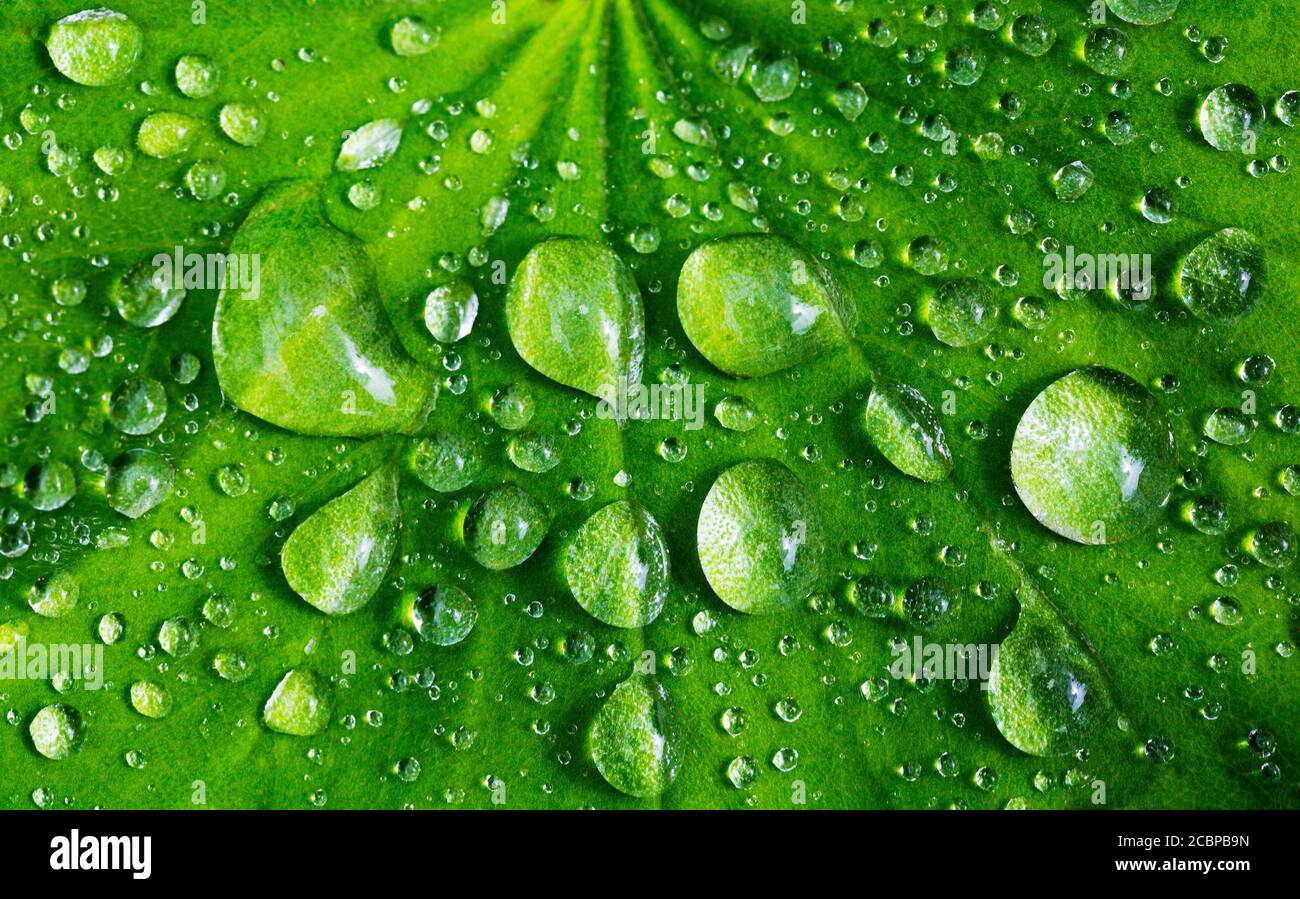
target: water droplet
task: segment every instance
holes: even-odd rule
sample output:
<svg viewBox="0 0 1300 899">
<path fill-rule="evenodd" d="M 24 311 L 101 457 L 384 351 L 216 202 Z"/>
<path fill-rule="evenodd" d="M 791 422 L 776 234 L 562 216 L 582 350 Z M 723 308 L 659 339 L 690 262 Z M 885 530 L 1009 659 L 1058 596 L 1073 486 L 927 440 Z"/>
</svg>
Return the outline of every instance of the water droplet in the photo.
<svg viewBox="0 0 1300 899">
<path fill-rule="evenodd" d="M 387 464 L 378 469 L 348 491 L 317 510 L 296 528 L 281 550 L 281 565 L 287 582 L 306 602 L 330 616 L 354 612 L 366 604 L 378 589 L 397 545 L 397 532 L 401 518 L 396 464 Z"/>
<path fill-rule="evenodd" d="M 139 26 L 123 14 L 107 9 L 90 9 L 60 18 L 53 26 L 45 43 L 52 62 L 61 74 L 80 85 L 103 86 L 121 81 L 129 74 L 142 53 L 143 35 Z"/>
<path fill-rule="evenodd" d="M 734 236 L 709 241 L 693 251 L 684 264 L 679 281 L 677 303 L 682 326 L 694 346 L 711 363 L 726 373 L 744 377 L 756 377 L 780 371 L 845 344 L 853 324 L 853 306 L 821 265 L 812 256 L 785 239 L 773 236 Z"/>
<path fill-rule="evenodd" d="M 669 554 L 661 528 L 649 511 L 630 501 L 616 501 L 596 512 L 579 528 L 565 554 L 564 569 L 566 580 L 579 605 L 599 621 L 612 626 L 628 628 L 645 627 L 652 623 L 662 611 L 669 587 Z"/>
<path fill-rule="evenodd" d="M 175 470 L 171 462 L 159 453 L 149 449 L 135 448 L 126 451 L 115 459 L 109 467 L 105 481 L 106 501 L 116 511 L 129 518 L 138 518 L 156 507 L 170 495 L 175 481 Z"/>
<path fill-rule="evenodd" d="M 723 601 L 738 611 L 761 614 L 789 606 L 806 598 L 815 590 L 821 577 L 824 548 L 822 525 L 811 495 L 786 467 L 772 460 L 743 462 L 724 471 L 711 487 L 701 510 L 696 534 L 701 565 L 709 584 Z"/>
<path fill-rule="evenodd" d="M 628 795 L 644 798 L 659 795 L 669 788 L 678 773 L 677 742 L 678 738 L 669 697 L 663 686 L 649 677 L 636 674 L 617 686 L 593 718 L 587 734 L 587 750 L 596 769 L 611 786 Z"/>
<path fill-rule="evenodd" d="M 1265 289 L 1267 278 L 1267 268 L 1263 248 L 1251 233 L 1239 228 L 1228 228 L 1206 238 L 1193 249 L 1181 263 L 1178 273 L 1178 291 L 1183 302 L 1198 318 L 1217 323 L 1226 323 L 1240 319 L 1252 311 Z"/>
<path fill-rule="evenodd" d="M 1032 402 L 1018 424 L 1011 452 L 1011 471 L 1017 492 L 1033 516 L 1056 533 L 1081 543 L 1097 544 L 1121 541 L 1143 531 L 1153 523 L 1168 498 L 1175 471 L 1174 439 L 1166 417 L 1153 396 L 1125 374 L 1099 367 L 1079 369 L 1049 385 Z"/>
<path fill-rule="evenodd" d="M 278 733 L 296 736 L 313 736 L 320 733 L 328 726 L 332 704 L 328 688 L 322 679 L 312 672 L 301 669 L 292 669 L 285 674 L 267 700 L 263 709 L 263 721 L 269 729 Z"/>
<path fill-rule="evenodd" d="M 412 607 L 412 620 L 418 635 L 425 641 L 444 646 L 459 644 L 469 636 L 477 621 L 477 610 L 470 596 L 457 587 L 449 585 L 435 585 L 420 592 Z"/>
<path fill-rule="evenodd" d="M 550 523 L 550 516 L 546 507 L 520 488 L 511 484 L 503 484 L 484 493 L 470 506 L 463 523 L 463 536 L 467 551 L 483 567 L 493 570 L 503 570 L 517 566 L 532 556 L 544 538 Z"/>
</svg>

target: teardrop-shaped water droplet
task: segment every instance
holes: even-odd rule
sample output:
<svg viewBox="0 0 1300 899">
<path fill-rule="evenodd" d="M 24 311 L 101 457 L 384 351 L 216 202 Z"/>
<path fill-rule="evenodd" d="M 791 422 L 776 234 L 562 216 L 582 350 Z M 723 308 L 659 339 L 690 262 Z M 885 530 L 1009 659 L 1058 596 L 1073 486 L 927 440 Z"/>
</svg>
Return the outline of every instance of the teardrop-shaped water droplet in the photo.
<svg viewBox="0 0 1300 899">
<path fill-rule="evenodd" d="M 865 411 L 865 428 L 872 441 L 889 462 L 904 473 L 927 482 L 943 480 L 952 470 L 953 462 L 942 428 L 933 408 L 915 388 L 899 382 L 881 381 L 873 386 Z"/>
<path fill-rule="evenodd" d="M 525 362 L 550 379 L 613 403 L 641 380 L 645 349 L 644 309 L 638 287 L 626 265 L 611 249 L 593 241 L 574 237 L 559 237 L 543 241 L 530 250 L 512 277 L 507 297 L 506 316 L 511 341 Z"/>
<path fill-rule="evenodd" d="M 296 736 L 313 736 L 325 730 L 329 723 L 332 704 L 329 688 L 325 681 L 313 672 L 303 669 L 292 669 L 285 674 L 273 691 L 263 707 L 263 721 L 269 729 L 278 733 Z"/>
<path fill-rule="evenodd" d="M 396 546 L 401 514 L 397 493 L 398 480 L 396 466 L 390 463 L 382 466 L 348 491 L 320 508 L 295 529 L 281 550 L 281 565 L 289 585 L 309 604 L 330 615 L 348 614 L 363 607 L 374 594 L 382 581 Z"/>
<path fill-rule="evenodd" d="M 712 364 L 728 374 L 754 378 L 782 370 L 845 344 L 853 324 L 853 307 L 820 263 L 811 255 L 784 238 L 773 236 L 732 236 L 709 241 L 690 254 L 681 271 L 677 300 L 682 326 L 695 348 Z"/>
<path fill-rule="evenodd" d="M 394 119 L 381 119 L 366 123 L 351 134 L 344 142 L 335 163 L 336 170 L 343 172 L 354 172 L 382 166 L 397 152 L 402 136 L 402 126 Z"/>
<path fill-rule="evenodd" d="M 259 261 L 236 277 L 230 269 L 218 300 L 213 329 L 213 354 L 219 383 L 228 397 L 242 409 L 276 425 L 307 435 L 364 435 L 416 432 L 423 424 L 437 399 L 437 379 L 403 352 L 383 314 L 373 264 L 358 241 L 331 226 L 323 217 L 313 186 L 297 182 L 271 189 L 244 222 L 232 243 L 232 257 Z"/>
<path fill-rule="evenodd" d="M 1019 750 L 1035 756 L 1057 756 L 1071 754 L 1085 747 L 1107 723 L 1114 710 L 1099 665 L 1053 607 L 1026 583 L 1020 589 L 1020 614 L 1010 635 L 1004 639 L 990 669 L 988 699 L 995 724 L 1004 737 Z"/>
</svg>

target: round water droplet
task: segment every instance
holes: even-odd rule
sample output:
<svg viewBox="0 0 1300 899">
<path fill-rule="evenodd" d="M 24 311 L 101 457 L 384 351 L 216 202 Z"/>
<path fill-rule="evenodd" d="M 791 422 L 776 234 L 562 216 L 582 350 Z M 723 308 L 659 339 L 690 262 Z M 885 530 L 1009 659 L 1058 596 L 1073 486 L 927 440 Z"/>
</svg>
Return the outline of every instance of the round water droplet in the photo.
<svg viewBox="0 0 1300 899">
<path fill-rule="evenodd" d="M 463 536 L 467 551 L 481 565 L 492 570 L 503 570 L 517 566 L 532 556 L 541 543 L 549 526 L 549 513 L 545 506 L 517 486 L 504 484 L 481 495 L 468 510 L 463 523 Z"/>
<path fill-rule="evenodd" d="M 165 388 L 156 379 L 145 377 L 133 377 L 124 381 L 111 394 L 108 407 L 109 420 L 123 433 L 131 435 L 143 435 L 151 433 L 161 426 L 167 415 L 167 398 Z"/>
<path fill-rule="evenodd" d="M 1086 64 L 1100 74 L 1112 77 L 1120 77 L 1132 65 L 1131 45 L 1127 34 L 1118 28 L 1110 27 L 1093 29 L 1085 40 L 1083 51 Z"/>
<path fill-rule="evenodd" d="M 1119 18 L 1132 24 L 1143 25 L 1151 25 L 1166 21 L 1173 17 L 1178 8 L 1180 0 L 1106 0 L 1107 7 Z"/>
<path fill-rule="evenodd" d="M 171 462 L 159 453 L 148 449 L 135 448 L 128 450 L 116 458 L 109 467 L 105 481 L 106 498 L 112 509 L 129 518 L 138 518 L 156 507 L 170 495 L 175 481 L 175 470 Z"/>
<path fill-rule="evenodd" d="M 148 156 L 156 158 L 168 158 L 188 151 L 202 123 L 191 116 L 173 112 L 157 112 L 146 117 L 142 122 L 137 133 L 136 144 L 140 151 Z"/>
<path fill-rule="evenodd" d="M 416 16 L 405 16 L 392 24 L 390 31 L 390 40 L 393 51 L 399 56 L 407 57 L 424 55 L 439 44 L 440 33 L 430 27 L 424 20 Z"/>
<path fill-rule="evenodd" d="M 738 611 L 761 614 L 788 607 L 810 596 L 820 581 L 825 546 L 821 520 L 810 494 L 788 468 L 773 460 L 743 462 L 724 471 L 712 485 L 701 510 L 696 533 L 700 562 L 710 586 L 724 602 Z"/>
<path fill-rule="evenodd" d="M 902 602 L 903 613 L 912 624 L 919 628 L 929 628 L 948 615 L 957 604 L 957 598 L 951 588 L 941 581 L 931 577 L 923 577 L 909 585 L 904 592 Z"/>
<path fill-rule="evenodd" d="M 130 688 L 130 700 L 134 709 L 143 716 L 156 719 L 165 717 L 171 709 L 172 700 L 170 695 L 165 688 L 156 682 L 140 680 L 133 683 Z"/>
<path fill-rule="evenodd" d="M 112 283 L 109 289 L 109 296 L 120 316 L 131 325 L 147 328 L 156 327 L 168 321 L 175 315 L 186 296 L 186 290 L 181 284 L 181 273 L 173 270 L 174 266 L 167 264 L 156 264 L 152 259 L 145 259 Z"/>
<path fill-rule="evenodd" d="M 777 56 L 759 56 L 750 63 L 746 76 L 747 82 L 760 101 L 769 103 L 782 101 L 790 97 L 798 87 L 800 76 L 800 64 L 793 55 L 784 54 Z"/>
<path fill-rule="evenodd" d="M 406 457 L 407 468 L 411 471 L 429 488 L 439 492 L 454 492 L 471 484 L 477 476 L 482 466 L 481 456 L 474 441 L 461 435 L 438 431 L 430 437 L 422 438 L 410 445 Z"/>
<path fill-rule="evenodd" d="M 470 596 L 457 587 L 449 585 L 436 585 L 420 592 L 412 607 L 412 620 L 418 635 L 424 640 L 442 646 L 455 645 L 465 640 L 472 631 L 477 621 L 477 610 Z"/>
<path fill-rule="evenodd" d="M 1056 533 L 1083 544 L 1116 543 L 1142 532 L 1154 522 L 1168 498 L 1175 473 L 1175 441 L 1166 416 L 1152 396 L 1128 375 L 1094 366 L 1072 372 L 1047 387 L 1032 402 L 1018 424 L 1012 446 L 1011 471 L 1017 492 L 1033 516 Z"/>
<path fill-rule="evenodd" d="M 143 35 L 140 27 L 123 14 L 106 9 L 90 9 L 59 19 L 53 26 L 46 40 L 46 48 L 58 72 L 76 83 L 88 86 L 103 86 L 121 81 L 129 74 L 142 53 Z"/>
<path fill-rule="evenodd" d="M 427 329 L 436 340 L 447 343 L 455 342 L 469 335 L 478 314 L 479 300 L 472 286 L 466 281 L 456 281 L 435 289 L 427 295 L 424 310 L 424 319 Z"/>
<path fill-rule="evenodd" d="M 34 717 L 29 726 L 29 732 L 34 746 L 41 755 L 53 760 L 65 759 L 81 748 L 85 737 L 85 726 L 82 716 L 78 710 L 71 706 L 60 703 L 44 706 Z"/>
<path fill-rule="evenodd" d="M 218 119 L 221 130 L 231 140 L 244 147 L 254 147 L 261 143 L 268 129 L 268 123 L 265 114 L 257 107 L 242 103 L 230 103 L 221 108 Z"/>
<path fill-rule="evenodd" d="M 747 399 L 737 396 L 728 396 L 720 400 L 714 407 L 714 415 L 719 424 L 726 429 L 739 432 L 749 432 L 757 423 L 757 412 L 753 406 Z"/>
<path fill-rule="evenodd" d="M 951 347 L 964 347 L 985 339 L 992 332 L 997 316 L 997 309 L 990 289 L 984 282 L 971 279 L 960 279 L 946 282 L 928 299 L 923 314 L 925 320 L 939 341 Z"/>
<path fill-rule="evenodd" d="M 623 793 L 642 798 L 656 796 L 668 789 L 678 773 L 677 743 L 678 737 L 669 697 L 663 686 L 649 677 L 636 674 L 617 686 L 592 719 L 587 736 L 587 751 L 596 769 L 611 786 Z"/>
<path fill-rule="evenodd" d="M 1183 508 L 1184 517 L 1198 532 L 1209 535 L 1221 535 L 1229 529 L 1230 523 L 1227 506 L 1219 497 L 1211 495 L 1202 495 L 1186 502 Z"/>
<path fill-rule="evenodd" d="M 1228 152 L 1239 152 L 1249 155 L 1255 154 L 1266 114 L 1262 102 L 1253 90 L 1241 84 L 1229 83 L 1216 88 L 1207 95 L 1200 106 L 1199 121 L 1201 132 L 1206 141 L 1217 150 Z"/>
<path fill-rule="evenodd" d="M 880 381 L 873 386 L 866 408 L 865 417 L 866 430 L 873 443 L 894 466 L 904 473 L 927 482 L 943 480 L 952 470 L 953 462 L 941 425 L 932 407 L 916 389 L 899 382 Z"/>
<path fill-rule="evenodd" d="M 552 435 L 532 432 L 523 432 L 512 437 L 507 446 L 507 454 L 513 464 L 522 470 L 537 474 L 544 473 L 553 469 L 561 461 L 562 449 L 558 439 Z"/>
<path fill-rule="evenodd" d="M 219 195 L 226 185 L 226 174 L 224 168 L 218 163 L 212 160 L 199 160 L 189 167 L 186 172 L 184 178 L 186 186 L 194 198 L 201 201 L 213 199 Z"/>
<path fill-rule="evenodd" d="M 201 98 L 209 96 L 214 93 L 220 82 L 220 71 L 217 65 L 207 56 L 190 54 L 182 56 L 178 59 L 175 69 L 175 79 L 178 89 L 186 96 L 192 98 Z"/>
<path fill-rule="evenodd" d="M 160 627 L 158 633 L 158 642 L 163 651 L 174 658 L 182 658 L 193 652 L 198 646 L 198 632 L 187 618 L 179 615 L 165 620 Z"/>
<path fill-rule="evenodd" d="M 1181 263 L 1178 273 L 1178 291 L 1183 302 L 1194 315 L 1204 320 L 1219 323 L 1233 322 L 1252 311 L 1264 291 L 1267 280 L 1267 266 L 1263 248 L 1250 232 L 1237 228 L 1228 228 L 1208 237 L 1195 247 Z"/>
<path fill-rule="evenodd" d="M 1277 521 L 1264 524 L 1251 531 L 1246 538 L 1245 547 L 1252 557 L 1261 564 L 1271 568 L 1284 568 L 1293 564 L 1297 551 L 1296 537 L 1292 528 L 1287 522 Z"/>
<path fill-rule="evenodd" d="M 1012 44 L 1018 49 L 1032 57 L 1038 57 L 1047 53 L 1056 41 L 1056 31 L 1044 17 L 1034 14 L 1024 14 L 1014 19 L 1008 31 Z"/>
<path fill-rule="evenodd" d="M 1090 168 L 1079 159 L 1060 168 L 1052 175 L 1051 182 L 1055 194 L 1058 200 L 1069 203 L 1075 202 L 1088 192 L 1094 181 L 1094 174 Z"/>
<path fill-rule="evenodd" d="M 596 512 L 578 530 L 565 554 L 564 571 L 569 587 L 579 604 L 596 619 L 611 626 L 629 628 L 649 626 L 662 611 L 669 587 L 669 554 L 661 528 L 647 509 L 628 501 L 616 501 Z"/>
<path fill-rule="evenodd" d="M 531 421 L 536 409 L 536 401 L 530 388 L 524 383 L 515 383 L 499 389 L 493 393 L 489 405 L 489 411 L 494 421 L 503 429 L 512 431 L 522 429 Z"/>
<path fill-rule="evenodd" d="M 60 508 L 72 499 L 76 492 L 76 479 L 72 468 L 64 462 L 53 460 L 36 464 L 27 470 L 19 488 L 20 495 L 24 498 L 38 511 L 53 511 Z"/>
</svg>

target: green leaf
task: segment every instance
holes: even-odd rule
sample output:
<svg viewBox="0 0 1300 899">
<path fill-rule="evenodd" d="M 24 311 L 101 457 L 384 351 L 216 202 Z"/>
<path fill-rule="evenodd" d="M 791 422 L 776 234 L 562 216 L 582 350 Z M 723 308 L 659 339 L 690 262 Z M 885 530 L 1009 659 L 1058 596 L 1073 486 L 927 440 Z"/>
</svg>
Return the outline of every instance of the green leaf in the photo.
<svg viewBox="0 0 1300 899">
<path fill-rule="evenodd" d="M 163 3 L 114 3 L 142 34 L 139 52 L 108 57 L 80 37 L 51 52 L 51 29 L 82 4 L 14 0 L 0 10 L 0 488 L 3 645 L 103 649 L 102 690 L 93 672 L 6 678 L 0 805 L 16 807 L 769 807 L 1295 807 L 1300 756 L 1295 551 L 1300 381 L 1292 81 L 1281 59 L 1298 35 L 1284 7 L 1108 0 L 1104 19 L 1064 2 L 810 3 L 796 15 L 787 0 L 513 0 L 502 12 L 480 0 L 208 3 L 201 27 Z M 661 531 L 669 569 L 661 612 L 613 627 L 575 601 L 565 566 L 571 545 L 627 544 L 587 521 L 618 503 L 645 510 Z M 1122 374 L 1136 405 L 1091 399 L 1058 407 L 1039 450 L 1069 448 L 1069 434 L 1101 434 L 1093 449 L 1146 449 L 1152 421 L 1174 436 L 1143 471 L 1140 515 L 1102 489 L 1116 457 L 1031 473 L 1039 500 L 1024 501 L 1013 447 L 1037 397 L 1094 365 Z M 362 565 L 368 601 L 350 615 L 326 615 L 300 599 L 285 571 L 327 572 L 327 559 L 368 528 L 393 545 L 382 579 Z M 894 674 L 915 640 L 924 647 L 1003 647 L 996 691 L 972 677 Z M 938 481 L 907 417 L 868 415 L 873 388 L 903 382 L 926 398 L 952 461 Z M 1077 734 L 1062 708 L 1058 670 L 1104 685 L 1106 706 Z M 387 522 L 397 464 L 400 528 L 333 511 L 383 482 Z M 340 172 L 338 156 L 363 124 L 389 121 L 400 129 L 350 158 L 384 163 Z M 1070 539 L 1097 502 L 1126 522 L 1120 543 Z M 603 388 L 624 378 L 648 414 L 610 416 Z M 143 717 L 131 704 L 135 683 L 156 685 L 171 701 L 164 717 Z M 117 461 L 139 449 L 170 464 L 128 480 Z M 255 287 L 209 277 L 208 262 L 234 254 L 227 276 L 259 268 Z"/>
</svg>

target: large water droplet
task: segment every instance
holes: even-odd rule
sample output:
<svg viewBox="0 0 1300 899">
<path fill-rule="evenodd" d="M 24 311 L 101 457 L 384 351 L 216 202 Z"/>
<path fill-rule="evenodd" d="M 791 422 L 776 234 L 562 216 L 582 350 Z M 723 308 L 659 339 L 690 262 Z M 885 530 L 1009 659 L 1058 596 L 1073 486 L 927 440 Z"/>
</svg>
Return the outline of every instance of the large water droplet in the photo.
<svg viewBox="0 0 1300 899">
<path fill-rule="evenodd" d="M 85 735 L 85 727 L 83 718 L 79 711 L 71 706 L 60 703 L 44 706 L 35 716 L 28 727 L 35 749 L 45 757 L 54 760 L 64 760 L 82 747 Z"/>
<path fill-rule="evenodd" d="M 119 82 L 127 76 L 139 58 L 143 48 L 143 35 L 138 25 L 121 13 L 105 9 L 93 9 L 79 12 L 60 19 L 54 24 L 46 41 L 46 48 L 58 72 L 76 83 L 88 86 L 102 86 Z"/>
<path fill-rule="evenodd" d="M 437 381 L 403 352 L 382 312 L 373 264 L 358 241 L 325 222 L 312 186 L 293 182 L 271 190 L 243 223 L 232 245 L 232 256 L 260 260 L 257 277 L 235 278 L 227 270 L 227 285 L 219 296 L 213 330 L 213 354 L 219 383 L 229 398 L 246 411 L 289 430 L 311 435 L 364 435 L 414 432 L 424 423 L 437 398 Z"/>
<path fill-rule="evenodd" d="M 853 324 L 853 307 L 818 261 L 788 240 L 775 236 L 732 236 L 709 241 L 690 254 L 681 271 L 677 299 L 679 316 L 686 334 L 700 353 L 721 371 L 743 377 L 758 377 L 788 368 L 846 343 Z"/>
<path fill-rule="evenodd" d="M 1251 155 L 1257 152 L 1258 143 L 1266 114 L 1262 102 L 1252 89 L 1241 84 L 1229 83 L 1216 88 L 1208 94 L 1202 103 L 1199 112 L 1199 123 L 1202 134 L 1207 142 L 1217 150 L 1228 152 L 1239 152 Z"/>
<path fill-rule="evenodd" d="M 1152 525 L 1168 498 L 1175 471 L 1174 439 L 1166 416 L 1154 397 L 1128 376 L 1099 366 L 1074 371 L 1045 388 L 1032 402 L 1018 424 L 1011 451 L 1011 471 L 1016 490 L 1031 513 L 1048 528 L 1074 541 L 1090 544 L 1112 543 L 1134 536 Z"/>
<path fill-rule="evenodd" d="M 611 786 L 628 795 L 645 798 L 661 794 L 671 785 L 678 772 L 677 745 L 678 737 L 667 691 L 656 680 L 635 673 L 631 678 L 619 684 L 596 713 L 588 730 L 587 747 L 594 766 Z"/>
<path fill-rule="evenodd" d="M 612 402 L 634 384 L 640 383 L 645 350 L 644 311 L 639 290 L 628 268 L 611 249 L 593 241 L 572 237 L 557 237 L 538 244 L 527 254 L 512 278 L 507 299 L 507 321 L 511 341 L 525 362 L 550 379 Z"/>
<path fill-rule="evenodd" d="M 738 463 L 721 474 L 710 489 L 700 513 L 697 529 L 698 555 L 708 583 L 723 601 L 738 611 L 761 614 L 785 608 L 806 598 L 816 589 L 821 576 L 824 551 L 824 535 L 820 517 L 810 494 L 792 472 L 780 463 L 767 459 Z"/>
<path fill-rule="evenodd" d="M 660 527 L 648 510 L 630 501 L 617 501 L 596 512 L 581 526 L 567 550 L 564 563 L 565 578 L 578 603 L 597 619 L 612 626 L 630 628 L 648 626 L 662 611 L 669 587 L 669 553 Z"/>
<path fill-rule="evenodd" d="M 281 551 L 281 563 L 287 582 L 303 599 L 321 611 L 331 615 L 347 614 L 356 611 L 368 602 L 381 583 L 397 543 L 397 531 L 401 517 L 397 494 L 398 478 L 395 464 L 385 464 L 350 490 L 321 507 L 294 530 Z"/>
<path fill-rule="evenodd" d="M 1180 0 L 1106 0 L 1107 7 L 1119 18 L 1132 24 L 1143 25 L 1151 25 L 1166 21 L 1173 17 L 1178 8 Z"/>
<path fill-rule="evenodd" d="M 1067 755 L 1083 748 L 1113 709 L 1099 667 L 1081 642 L 1046 600 L 1024 583 L 1020 591 L 1021 610 L 1013 631 L 1001 644 L 990 671 L 988 697 L 994 722 L 1004 737 L 1019 750 L 1035 756 Z"/>
</svg>

